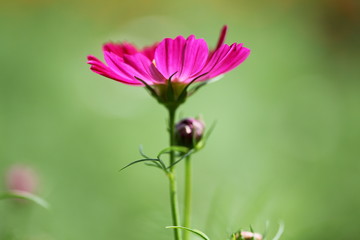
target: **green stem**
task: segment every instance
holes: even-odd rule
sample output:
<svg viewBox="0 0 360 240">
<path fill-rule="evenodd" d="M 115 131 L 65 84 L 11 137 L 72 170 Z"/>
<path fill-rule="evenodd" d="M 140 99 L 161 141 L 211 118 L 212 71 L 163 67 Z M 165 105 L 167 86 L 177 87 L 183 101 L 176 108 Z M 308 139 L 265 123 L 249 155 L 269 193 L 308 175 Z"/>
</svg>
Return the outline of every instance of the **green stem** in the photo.
<svg viewBox="0 0 360 240">
<path fill-rule="evenodd" d="M 174 166 L 172 166 L 169 170 L 168 175 L 169 179 L 170 195 L 170 200 L 172 216 L 173 225 L 176 226 L 180 226 L 179 207 L 177 193 L 176 174 L 175 176 Z M 168 108 L 169 112 L 169 126 L 170 146 L 174 146 L 175 144 L 175 135 L 174 133 L 176 108 Z M 176 228 L 174 228 L 174 239 L 177 240 L 181 240 L 180 231 L 180 229 Z M 174 151 L 170 151 L 170 165 L 172 165 L 175 161 L 175 155 Z"/>
<path fill-rule="evenodd" d="M 192 190 L 192 169 L 190 156 L 188 156 L 185 161 L 185 186 L 184 195 L 185 193 L 184 200 L 184 221 L 183 226 L 186 227 L 190 228 L 191 220 L 191 212 L 192 206 L 191 208 Z M 190 232 L 185 230 L 184 235 L 184 240 L 189 240 L 189 236 Z"/>
</svg>

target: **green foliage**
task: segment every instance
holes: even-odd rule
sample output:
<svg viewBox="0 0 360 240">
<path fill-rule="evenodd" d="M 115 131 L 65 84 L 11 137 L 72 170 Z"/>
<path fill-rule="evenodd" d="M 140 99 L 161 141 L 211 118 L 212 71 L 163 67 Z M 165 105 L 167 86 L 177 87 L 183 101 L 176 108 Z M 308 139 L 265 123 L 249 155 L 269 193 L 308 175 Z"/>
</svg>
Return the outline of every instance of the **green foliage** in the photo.
<svg viewBox="0 0 360 240">
<path fill-rule="evenodd" d="M 180 226 L 168 226 L 165 228 L 176 228 L 181 229 L 192 232 L 193 233 L 199 236 L 203 239 L 206 240 L 210 240 L 210 238 L 204 233 L 199 230 L 189 228 Z"/>
<path fill-rule="evenodd" d="M 38 196 L 28 192 L 18 191 L 12 191 L 10 192 L 0 193 L 0 200 L 11 199 L 21 199 L 30 201 L 44 208 L 49 209 L 50 207 L 50 205 L 42 198 Z"/>
<path fill-rule="evenodd" d="M 276 234 L 272 240 L 279 240 L 282 235 L 284 231 L 285 225 L 284 227 L 284 223 L 280 223 L 279 228 Z"/>
<path fill-rule="evenodd" d="M 132 162 L 128 164 L 119 170 L 120 171 L 121 171 L 135 164 L 140 163 L 145 163 L 147 166 L 156 167 L 162 170 L 166 173 L 167 173 L 169 169 L 188 157 L 192 154 L 196 152 L 195 148 L 193 149 L 189 149 L 185 147 L 181 146 L 173 146 L 167 147 L 162 150 L 158 153 L 156 158 L 151 158 L 146 155 L 143 151 L 142 145 L 140 145 L 139 150 L 141 156 L 145 157 L 144 159 L 140 159 Z M 179 157 L 174 163 L 168 166 L 167 167 L 161 158 L 162 155 L 170 153 L 172 151 L 174 151 Z"/>
</svg>

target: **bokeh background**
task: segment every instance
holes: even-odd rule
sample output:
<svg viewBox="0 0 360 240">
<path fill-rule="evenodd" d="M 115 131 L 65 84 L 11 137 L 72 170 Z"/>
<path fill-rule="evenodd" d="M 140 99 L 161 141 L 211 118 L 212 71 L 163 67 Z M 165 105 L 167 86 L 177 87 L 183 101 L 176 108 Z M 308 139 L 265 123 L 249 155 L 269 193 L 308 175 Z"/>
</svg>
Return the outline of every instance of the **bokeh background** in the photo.
<svg viewBox="0 0 360 240">
<path fill-rule="evenodd" d="M 49 212 L 35 205 L 0 201 L 0 239 L 43 240 L 154 239 L 163 240 L 172 238 L 172 231 L 163 227 L 171 225 L 166 178 L 161 171 L 141 165 L 134 166 L 121 173 L 117 171 L 129 162 L 139 158 L 138 147 L 142 143 L 146 153 L 152 156 L 167 145 L 166 124 L 166 111 L 141 88 L 124 85 L 92 73 L 86 63 L 86 55 L 93 54 L 102 58 L 101 45 L 108 41 L 128 41 L 140 46 L 149 45 L 166 37 L 195 34 L 214 47 L 221 27 L 227 23 L 229 27 L 227 43 L 242 42 L 252 50 L 251 56 L 238 68 L 219 81 L 202 89 L 180 109 L 182 116 L 195 116 L 201 114 L 209 126 L 215 120 L 217 124 L 206 149 L 194 156 L 195 185 L 193 226 L 207 233 L 212 240 L 224 240 L 232 231 L 249 228 L 250 223 L 256 231 L 264 231 L 267 220 L 270 224 L 270 236 L 275 234 L 280 220 L 285 223 L 285 232 L 282 239 L 355 239 L 359 236 L 360 200 L 360 161 L 359 2 L 354 0 L 284 1 L 199 0 L 167 1 L 163 0 L 95 1 L 16 0 L 0 2 L 0 166 L 1 190 L 5 191 L 4 176 L 9 166 L 20 163 L 30 166 L 39 174 L 40 184 L 38 193 L 53 206 Z M 182 186 L 182 167 L 178 167 L 180 187 Z"/>
</svg>

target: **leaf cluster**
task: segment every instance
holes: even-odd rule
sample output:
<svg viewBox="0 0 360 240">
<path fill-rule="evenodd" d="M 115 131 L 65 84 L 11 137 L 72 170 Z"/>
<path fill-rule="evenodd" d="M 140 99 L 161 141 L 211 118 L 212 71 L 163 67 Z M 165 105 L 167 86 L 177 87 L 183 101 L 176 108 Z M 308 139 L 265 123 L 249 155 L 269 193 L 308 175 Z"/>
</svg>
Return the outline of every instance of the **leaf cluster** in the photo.
<svg viewBox="0 0 360 240">
<path fill-rule="evenodd" d="M 158 153 L 156 157 L 150 157 L 144 153 L 142 145 L 139 146 L 139 153 L 143 158 L 134 161 L 128 164 L 119 170 L 119 172 L 135 164 L 140 163 L 144 163 L 148 166 L 155 167 L 162 170 L 166 173 L 168 173 L 170 169 L 188 157 L 204 148 L 208 139 L 210 136 L 215 126 L 214 122 L 201 140 L 201 141 L 197 142 L 193 148 L 190 148 L 182 146 L 173 146 L 167 147 L 163 149 Z M 169 152 L 174 152 L 177 159 L 172 164 L 166 165 L 162 159 L 163 155 L 171 153 Z"/>
<path fill-rule="evenodd" d="M 144 158 L 132 162 L 128 164 L 121 169 L 119 170 L 121 171 L 135 164 L 140 163 L 144 163 L 148 166 L 155 167 L 162 170 L 166 173 L 168 173 L 170 168 L 171 168 L 180 162 L 184 159 L 188 157 L 196 151 L 195 149 L 190 149 L 186 147 L 180 146 L 173 146 L 163 149 L 159 152 L 155 158 L 152 158 L 147 155 L 143 152 L 143 149 L 141 145 L 139 148 L 140 155 Z M 178 158 L 176 160 L 173 164 L 166 165 L 162 159 L 163 155 L 168 154 L 171 152 L 175 152 L 175 154 Z"/>
</svg>

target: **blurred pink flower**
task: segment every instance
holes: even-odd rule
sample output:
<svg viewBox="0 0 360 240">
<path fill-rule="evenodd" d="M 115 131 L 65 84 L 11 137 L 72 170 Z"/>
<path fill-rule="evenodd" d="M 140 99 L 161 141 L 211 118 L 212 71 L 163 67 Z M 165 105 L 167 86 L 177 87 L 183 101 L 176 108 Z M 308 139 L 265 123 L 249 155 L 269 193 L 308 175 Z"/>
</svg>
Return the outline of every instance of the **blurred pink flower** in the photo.
<svg viewBox="0 0 360 240">
<path fill-rule="evenodd" d="M 8 190 L 13 191 L 20 191 L 25 192 L 34 193 L 37 187 L 38 183 L 37 175 L 35 173 L 30 167 L 23 165 L 18 164 L 20 165 L 15 165 L 10 168 L 7 172 L 6 181 L 6 183 Z"/>
<path fill-rule="evenodd" d="M 183 85 L 189 84 L 193 81 L 205 81 L 211 79 L 227 72 L 233 69 L 243 62 L 248 56 L 251 51 L 247 48 L 243 47 L 241 43 L 234 43 L 230 46 L 224 43 L 227 30 L 227 26 L 223 26 L 216 48 L 210 51 L 207 44 L 204 39 L 196 39 L 194 35 L 189 36 L 186 40 L 183 36 L 179 36 L 173 39 L 169 38 L 165 38 L 158 44 L 139 50 L 129 43 L 119 43 L 121 44 L 108 43 L 103 46 L 103 50 L 105 61 L 104 63 L 92 55 L 88 56 L 88 62 L 91 66 L 91 70 L 96 73 L 123 83 L 130 85 L 142 86 L 146 85 L 166 85 L 169 78 L 172 83 L 179 83 Z"/>
<path fill-rule="evenodd" d="M 253 239 L 258 240 L 262 240 L 262 235 L 258 233 L 256 233 L 245 231 L 241 231 L 241 235 L 243 239 L 247 240 L 251 240 Z"/>
</svg>

